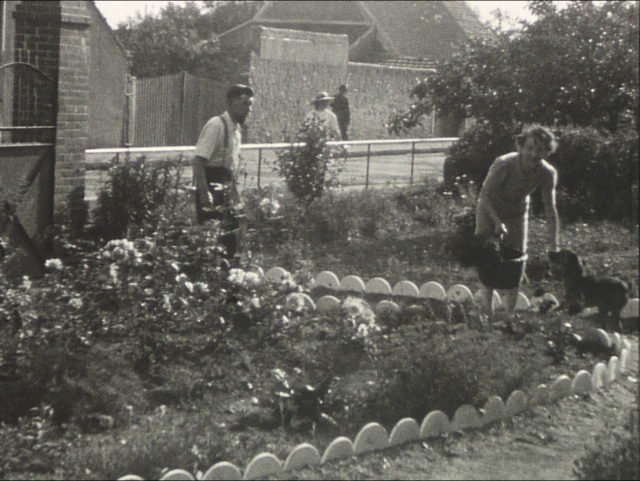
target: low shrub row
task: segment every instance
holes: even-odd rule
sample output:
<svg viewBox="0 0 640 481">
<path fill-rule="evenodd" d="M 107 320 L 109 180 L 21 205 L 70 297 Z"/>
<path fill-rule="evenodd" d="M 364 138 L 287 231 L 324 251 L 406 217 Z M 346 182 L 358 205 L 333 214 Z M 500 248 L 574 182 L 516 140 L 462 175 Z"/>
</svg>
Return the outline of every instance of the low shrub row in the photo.
<svg viewBox="0 0 640 481">
<path fill-rule="evenodd" d="M 639 141 L 637 129 L 622 129 L 615 133 L 608 133 L 589 127 L 562 127 L 554 129 L 558 140 L 558 150 L 548 159 L 559 171 L 558 206 L 561 216 L 568 222 L 579 220 L 598 220 L 602 219 L 636 221 L 638 213 L 638 149 Z M 514 138 L 517 131 L 516 127 L 511 131 L 497 131 L 486 123 L 478 122 L 466 132 L 457 143 L 452 146 L 445 162 L 444 174 L 446 187 L 451 190 L 457 177 L 465 175 L 480 187 L 491 164 L 496 157 L 515 150 Z"/>
</svg>

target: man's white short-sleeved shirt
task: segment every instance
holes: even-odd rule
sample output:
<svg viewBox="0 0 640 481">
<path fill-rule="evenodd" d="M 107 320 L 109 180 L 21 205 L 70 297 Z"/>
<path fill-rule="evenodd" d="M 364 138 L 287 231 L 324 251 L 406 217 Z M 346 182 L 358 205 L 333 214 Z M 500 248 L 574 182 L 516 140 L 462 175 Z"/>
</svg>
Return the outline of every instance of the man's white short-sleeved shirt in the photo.
<svg viewBox="0 0 640 481">
<path fill-rule="evenodd" d="M 241 125 L 234 123 L 227 112 L 223 112 L 222 116 L 217 116 L 212 118 L 206 123 L 201 132 L 195 148 L 195 155 L 206 159 L 206 165 L 219 166 L 228 168 L 235 172 L 238 165 L 241 142 Z M 228 130 L 227 145 L 226 149 L 224 140 L 225 130 L 223 122 L 220 117 L 224 117 L 227 123 Z"/>
</svg>

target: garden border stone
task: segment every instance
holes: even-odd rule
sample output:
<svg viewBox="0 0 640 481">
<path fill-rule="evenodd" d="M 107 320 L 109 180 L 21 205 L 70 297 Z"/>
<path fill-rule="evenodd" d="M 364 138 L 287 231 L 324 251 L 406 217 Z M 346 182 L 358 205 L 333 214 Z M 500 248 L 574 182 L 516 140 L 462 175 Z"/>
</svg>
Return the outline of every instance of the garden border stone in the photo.
<svg viewBox="0 0 640 481">
<path fill-rule="evenodd" d="M 200 479 L 204 481 L 223 480 L 237 481 L 242 479 L 242 474 L 239 468 L 230 462 L 223 461 L 215 464 L 204 473 Z"/>
</svg>

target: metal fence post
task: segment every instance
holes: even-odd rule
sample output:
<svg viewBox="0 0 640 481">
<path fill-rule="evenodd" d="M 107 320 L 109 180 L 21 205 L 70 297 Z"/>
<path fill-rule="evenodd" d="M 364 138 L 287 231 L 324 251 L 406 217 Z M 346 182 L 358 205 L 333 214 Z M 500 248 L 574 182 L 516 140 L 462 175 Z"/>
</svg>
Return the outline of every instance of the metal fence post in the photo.
<svg viewBox="0 0 640 481">
<path fill-rule="evenodd" d="M 257 184 L 258 190 L 260 187 L 261 170 L 262 156 L 262 148 L 260 148 L 259 150 L 258 167 L 257 180 Z"/>
<path fill-rule="evenodd" d="M 366 189 L 368 189 L 369 180 L 370 160 L 370 156 L 371 144 L 368 144 L 367 155 L 366 173 L 365 188 Z"/>
<path fill-rule="evenodd" d="M 410 182 L 410 186 L 414 185 L 413 184 L 414 167 L 415 149 L 415 142 L 412 142 L 412 148 L 411 167 Z"/>
</svg>

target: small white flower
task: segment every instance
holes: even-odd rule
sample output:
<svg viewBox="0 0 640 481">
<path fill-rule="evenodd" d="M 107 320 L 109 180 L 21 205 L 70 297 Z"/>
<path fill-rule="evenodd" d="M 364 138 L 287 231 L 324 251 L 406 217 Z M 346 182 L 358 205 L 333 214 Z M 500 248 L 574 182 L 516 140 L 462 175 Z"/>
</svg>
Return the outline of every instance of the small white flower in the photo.
<svg viewBox="0 0 640 481">
<path fill-rule="evenodd" d="M 166 311 L 171 312 L 172 310 L 171 301 L 169 295 L 165 294 L 163 296 L 163 307 Z"/>
<path fill-rule="evenodd" d="M 258 309 L 261 307 L 261 302 L 259 298 L 255 297 L 250 300 L 249 304 L 251 308 Z"/>
<path fill-rule="evenodd" d="M 82 308 L 83 304 L 83 303 L 82 299 L 78 297 L 75 297 L 69 300 L 69 305 L 70 305 L 76 309 L 78 309 Z"/>
<path fill-rule="evenodd" d="M 194 291 L 194 286 L 192 282 L 186 281 L 184 284 L 185 288 L 190 292 L 193 293 Z"/>
<path fill-rule="evenodd" d="M 369 333 L 368 331 L 368 327 L 366 324 L 362 323 L 363 324 L 358 325 L 357 332 L 357 336 L 360 337 L 367 337 Z"/>
<path fill-rule="evenodd" d="M 127 254 L 125 250 L 121 247 L 117 247 L 112 251 L 111 256 L 114 260 L 122 260 L 126 258 Z"/>
<path fill-rule="evenodd" d="M 180 274 L 175 277 L 175 279 L 176 283 L 180 284 L 184 283 L 188 281 L 188 277 L 184 274 Z"/>
<path fill-rule="evenodd" d="M 260 277 L 257 273 L 253 272 L 247 272 L 244 277 L 244 284 L 248 286 L 249 287 L 255 287 L 259 285 L 261 281 Z"/>
<path fill-rule="evenodd" d="M 60 259 L 54 258 L 56 259 L 48 259 L 45 263 L 45 268 L 53 270 L 62 270 L 64 266 L 63 265 L 62 261 Z"/>
<path fill-rule="evenodd" d="M 113 284 L 117 284 L 118 282 L 118 273 L 119 269 L 117 265 L 115 264 L 110 264 L 109 269 L 109 277 L 110 277 L 109 281 Z"/>
<path fill-rule="evenodd" d="M 233 283 L 235 284 L 242 285 L 244 281 L 246 274 L 247 273 L 243 270 L 238 268 L 234 268 L 229 271 L 229 273 L 228 280 Z"/>
</svg>

